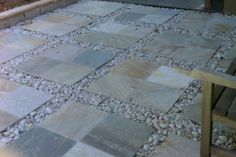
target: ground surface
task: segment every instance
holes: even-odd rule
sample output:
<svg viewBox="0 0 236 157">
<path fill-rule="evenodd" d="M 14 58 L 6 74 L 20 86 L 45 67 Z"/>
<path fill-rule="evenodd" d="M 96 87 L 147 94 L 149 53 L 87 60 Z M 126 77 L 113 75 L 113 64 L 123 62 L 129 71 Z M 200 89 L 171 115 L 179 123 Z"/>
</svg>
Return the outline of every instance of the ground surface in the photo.
<svg viewBox="0 0 236 157">
<path fill-rule="evenodd" d="M 22 23 L 0 32 L 0 123 L 1 155 L 7 151 L 26 157 L 36 156 L 43 157 L 73 157 L 83 156 L 113 157 L 150 156 L 199 157 L 201 99 L 201 82 L 193 79 L 191 75 L 191 69 L 199 67 L 204 67 L 223 72 L 235 55 L 236 45 L 236 18 L 221 15 L 179 10 L 155 8 L 110 2 L 92 1 L 84 1 Z M 235 149 L 235 135 L 234 130 L 222 129 L 221 125 L 215 125 L 213 143 Z"/>
<path fill-rule="evenodd" d="M 204 4 L 204 0 L 109 0 L 107 1 L 115 2 L 132 3 L 146 5 L 154 6 L 165 7 L 181 8 L 190 9 L 203 9 Z"/>
</svg>

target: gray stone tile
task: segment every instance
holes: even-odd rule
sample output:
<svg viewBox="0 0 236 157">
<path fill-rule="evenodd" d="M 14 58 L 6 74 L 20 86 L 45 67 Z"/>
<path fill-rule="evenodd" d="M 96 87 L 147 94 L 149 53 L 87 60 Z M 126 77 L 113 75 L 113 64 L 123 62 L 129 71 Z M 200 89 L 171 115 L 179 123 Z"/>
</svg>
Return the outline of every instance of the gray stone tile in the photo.
<svg viewBox="0 0 236 157">
<path fill-rule="evenodd" d="M 56 23 L 45 21 L 38 21 L 36 22 L 31 24 L 23 27 L 23 28 L 28 30 L 35 31 L 43 33 L 52 35 L 61 36 L 70 32 L 73 31 L 79 27 L 77 27 L 72 25 L 68 25 L 63 23 Z"/>
<path fill-rule="evenodd" d="M 162 66 L 160 67 L 148 77 L 147 81 L 149 81 L 153 83 L 162 84 L 166 86 L 182 89 L 185 89 L 193 80 L 194 79 L 187 75 L 191 73 L 189 73 L 186 71 L 180 69 L 170 68 L 166 66 Z"/>
<path fill-rule="evenodd" d="M 15 83 L 11 81 L 0 78 L 0 97 L 3 97 L 7 94 L 9 94 L 14 91 L 20 87 L 20 85 Z"/>
<path fill-rule="evenodd" d="M 70 151 L 66 153 L 63 157 L 115 157 L 109 154 L 107 154 L 107 153 L 95 148 L 83 143 L 79 142 L 77 142 L 77 143 Z"/>
<path fill-rule="evenodd" d="M 163 9 L 157 8 L 153 8 L 141 6 L 135 6 L 131 7 L 130 11 L 126 12 L 121 15 L 115 18 L 118 20 L 125 20 L 130 21 L 128 20 L 135 21 L 136 21 L 148 23 L 161 24 L 169 19 L 178 13 L 180 12 L 176 10 Z"/>
<path fill-rule="evenodd" d="M 120 24 L 115 22 L 105 22 L 107 23 L 103 23 L 91 29 L 94 31 L 100 32 L 111 33 L 115 34 L 122 35 L 130 37 L 138 38 L 142 38 L 151 32 L 151 30 L 150 28 L 146 28 L 140 27 L 129 25 Z"/>
<path fill-rule="evenodd" d="M 139 39 L 137 38 L 125 36 L 116 34 L 101 32 L 91 31 L 93 32 L 87 32 L 82 35 L 78 38 L 79 41 L 84 42 L 95 43 L 104 45 L 119 48 L 127 48 L 136 43 Z"/>
<path fill-rule="evenodd" d="M 87 50 L 79 47 L 80 46 L 69 44 L 61 44 L 63 45 L 55 46 L 57 47 L 47 49 L 42 55 L 43 56 L 44 56 L 51 59 L 60 61 L 65 62 L 73 62 L 74 58 L 75 58 L 81 54 L 85 51 Z"/>
<path fill-rule="evenodd" d="M 90 67 L 76 64 L 70 63 L 62 63 L 58 65 L 45 72 L 39 75 L 41 76 L 41 77 L 58 82 L 66 84 L 72 84 L 78 81 L 84 77 L 88 74 L 94 70 Z"/>
<path fill-rule="evenodd" d="M 45 129 L 40 127 L 36 127 L 27 132 L 13 143 L 9 145 L 4 149 L 9 149 L 12 154 L 15 154 L 20 157 L 33 157 L 31 156 L 38 157 L 61 157 L 70 149 L 74 146 L 76 142 L 72 140 Z M 5 150 L 0 148 L 1 153 Z"/>
<path fill-rule="evenodd" d="M 106 63 L 108 61 L 115 57 L 115 55 L 107 52 L 103 52 L 97 51 L 90 49 L 84 49 L 79 47 L 75 45 L 66 44 L 62 44 L 62 45 L 46 50 L 42 55 L 51 59 L 69 63 L 74 63 L 80 65 L 88 66 L 95 69 Z"/>
<path fill-rule="evenodd" d="M 151 23 L 157 24 L 161 24 L 168 20 L 178 13 L 180 11 L 174 10 L 164 9 L 160 9 L 157 11 L 152 12 L 154 13 L 148 14 L 145 16 L 139 19 L 138 21 L 142 22 Z"/>
<path fill-rule="evenodd" d="M 74 58 L 73 62 L 76 63 L 87 66 L 91 67 L 95 69 L 99 67 L 104 64 L 110 60 L 115 57 L 115 55 L 107 53 L 108 52 L 101 52 L 93 50 L 88 50 L 83 53 L 79 55 L 75 58 Z"/>
<path fill-rule="evenodd" d="M 147 79 L 159 66 L 154 65 L 147 62 L 139 61 L 138 61 L 134 59 L 129 59 L 124 61 L 119 65 L 114 67 L 112 70 L 113 72 L 118 73 L 124 75 L 130 76 L 131 77 L 143 79 Z"/>
<path fill-rule="evenodd" d="M 24 86 L 22 86 L 0 98 L 0 105 L 1 103 L 0 110 L 16 116 L 21 118 L 22 117 L 26 116 L 29 113 L 43 104 L 51 98 L 51 96 L 43 92 Z"/>
<path fill-rule="evenodd" d="M 13 115 L 6 112 L 0 110 L 0 131 L 4 130 L 5 129 L 9 126 L 16 122 L 18 119 L 19 121 L 19 117 L 17 117 Z"/>
<path fill-rule="evenodd" d="M 79 3 L 67 9 L 67 11 L 83 14 L 98 16 L 105 16 L 121 8 L 123 5 L 119 3 L 108 2 L 94 1 L 87 1 L 89 2 L 85 2 Z"/>
<path fill-rule="evenodd" d="M 16 66 L 16 69 L 29 73 L 33 74 L 40 75 L 48 71 L 54 67 L 58 66 L 61 62 L 57 60 L 48 58 L 43 56 L 38 56 L 36 57 L 35 57 L 23 63 Z"/>
<path fill-rule="evenodd" d="M 16 69 L 54 81 L 67 84 L 72 84 L 78 81 L 94 70 L 107 62 L 112 59 L 115 55 L 105 52 L 101 52 L 95 51 L 88 49 L 83 49 L 75 45 L 65 44 L 52 48 L 50 48 L 43 53 L 39 56 L 33 58 L 21 64 L 16 66 Z"/>
<path fill-rule="evenodd" d="M 40 18 L 40 20 L 45 21 L 51 22 L 54 23 L 62 23 L 75 26 L 80 27 L 81 27 L 88 24 L 92 22 L 93 21 L 89 18 L 82 16 L 69 16 L 58 13 L 52 13 L 48 16 Z"/>
<path fill-rule="evenodd" d="M 0 63 L 6 62 L 7 61 L 30 50 L 38 47 L 44 44 L 45 41 L 33 37 L 29 37 L 25 35 L 17 33 L 1 33 L 0 36 Z"/>
<path fill-rule="evenodd" d="M 145 52 L 150 53 L 161 56 L 178 59 L 196 62 L 203 63 L 204 63 L 209 60 L 214 53 L 219 47 L 220 46 L 220 42 L 215 40 L 208 39 L 201 37 L 196 36 L 192 36 L 185 34 L 180 34 L 172 32 L 166 32 L 162 33 L 158 36 L 152 41 L 143 47 L 142 50 Z"/>
<path fill-rule="evenodd" d="M 236 46 L 234 46 L 231 50 L 224 55 L 224 58 L 220 61 L 219 66 L 221 67 L 228 68 L 229 66 L 232 62 L 235 57 L 236 59 Z"/>
<path fill-rule="evenodd" d="M 20 87 L 21 86 L 17 84 L 10 81 L 4 79 L 0 79 L 0 99 L 1 99 L 5 96 L 9 94 Z M 5 129 L 9 126 L 15 122 L 20 118 L 18 117 L 8 113 L 1 110 L 0 111 L 0 131 L 4 130 Z M 0 106 L 2 105 L 1 103 Z"/>
<path fill-rule="evenodd" d="M 78 103 L 74 102 L 69 102 L 69 103 L 63 106 L 59 111 L 54 114 L 50 116 L 44 121 L 42 122 L 41 126 L 57 133 L 75 140 L 78 141 L 82 139 L 85 136 L 101 121 L 107 116 L 107 113 L 105 112 L 100 111 L 95 108 L 91 106 L 82 105 Z"/>
<path fill-rule="evenodd" d="M 43 33 L 60 36 L 70 32 L 78 28 L 86 25 L 92 22 L 92 20 L 88 18 L 79 16 L 68 16 L 57 13 L 53 13 L 53 14 L 48 15 L 50 16 L 43 17 L 37 21 L 29 25 L 24 26 L 23 28 L 28 30 L 37 31 Z"/>
<path fill-rule="evenodd" d="M 141 13 L 130 12 L 127 12 L 123 13 L 123 14 L 116 17 L 115 19 L 118 20 L 135 21 L 136 21 L 146 15 L 147 14 Z"/>
<path fill-rule="evenodd" d="M 200 145 L 198 142 L 192 141 L 189 140 L 182 137 L 180 137 L 176 135 L 170 134 L 167 138 L 166 140 L 161 146 L 158 152 L 154 155 L 151 157 L 199 157 L 200 155 Z"/>
<path fill-rule="evenodd" d="M 96 148 L 118 157 L 130 157 L 134 156 L 135 152 L 140 148 L 148 136 L 150 136 L 152 129 L 141 124 L 139 124 L 133 121 L 127 120 L 125 120 L 119 117 L 112 114 L 110 114 L 101 122 L 88 134 L 81 141 Z"/>
<path fill-rule="evenodd" d="M 152 7 L 143 6 L 139 5 L 135 5 L 131 7 L 130 11 L 133 12 L 137 13 L 150 14 L 156 11 L 158 11 L 158 8 Z"/>
<path fill-rule="evenodd" d="M 92 106 L 83 105 L 75 102 L 71 102 L 63 106 L 59 111 L 52 115 L 47 118 L 41 125 L 43 127 L 59 134 L 70 138 L 76 141 L 80 142 L 76 147 L 69 152 L 64 156 L 73 156 L 76 152 L 79 154 L 93 155 L 95 153 L 99 153 L 96 155 L 113 156 L 111 155 L 118 156 L 122 154 L 125 156 L 130 156 L 134 154 L 142 144 L 145 139 L 149 136 L 152 131 L 150 127 L 128 120 L 123 119 L 116 115 L 101 111 L 97 109 Z M 96 139 L 90 139 L 94 137 Z M 85 148 L 82 150 L 80 149 Z"/>
<path fill-rule="evenodd" d="M 198 94 L 193 100 L 192 104 L 189 105 L 184 112 L 184 116 L 189 119 L 200 124 L 201 122 L 201 117 L 202 113 L 201 115 L 202 109 L 202 94 Z"/>
<path fill-rule="evenodd" d="M 66 24 L 75 26 L 80 27 L 82 27 L 91 23 L 92 21 L 92 20 L 86 17 L 78 16 L 74 16 L 76 17 L 73 17 L 70 19 L 64 22 Z"/>
<path fill-rule="evenodd" d="M 206 33 L 206 32 L 211 33 L 230 33 L 236 26 L 236 18 L 230 17 L 219 16 L 215 15 L 203 14 L 193 13 L 195 14 L 190 14 L 184 17 L 176 26 L 177 27 L 192 31 Z"/>
<path fill-rule="evenodd" d="M 151 33 L 152 29 L 148 28 L 138 27 L 126 25 L 128 26 L 123 29 L 119 31 L 118 31 L 117 35 L 118 34 L 131 37 L 138 38 L 140 39 L 144 37 L 150 33 Z"/>
<path fill-rule="evenodd" d="M 93 31 L 102 32 L 108 33 L 112 33 L 116 34 L 117 33 L 123 29 L 129 26 L 127 25 L 121 24 L 114 22 L 106 22 L 101 24 L 100 24 L 96 26 L 93 28 L 92 29 Z"/>
<path fill-rule="evenodd" d="M 115 73 L 111 73 L 100 79 L 88 88 L 89 91 L 101 94 L 119 99 L 124 101 L 141 105 L 147 105 L 152 108 L 157 109 L 161 111 L 166 112 L 171 108 L 178 98 L 181 95 L 182 91 L 176 88 L 165 86 L 161 84 L 152 83 L 147 81 L 127 76 L 120 74 Z"/>
</svg>

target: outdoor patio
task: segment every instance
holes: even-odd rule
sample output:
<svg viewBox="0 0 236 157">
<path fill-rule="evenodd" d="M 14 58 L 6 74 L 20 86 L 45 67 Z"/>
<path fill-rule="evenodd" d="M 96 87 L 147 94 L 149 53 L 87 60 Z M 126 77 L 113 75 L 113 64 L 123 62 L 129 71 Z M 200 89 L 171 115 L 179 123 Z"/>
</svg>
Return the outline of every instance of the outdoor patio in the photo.
<svg viewBox="0 0 236 157">
<path fill-rule="evenodd" d="M 22 22 L 15 26 L 0 31 L 0 157 L 134 157 L 200 157 L 201 117 L 201 102 L 202 98 L 201 81 L 195 80 L 190 73 L 194 68 L 203 67 L 218 71 L 224 71 L 236 55 L 236 17 L 219 14 L 174 9 L 147 7 L 139 5 L 99 1 L 81 1 L 75 4 L 29 20 Z M 213 142 L 218 145 L 232 149 L 236 149 L 236 130 L 226 129 L 219 125 L 214 125 Z"/>
</svg>

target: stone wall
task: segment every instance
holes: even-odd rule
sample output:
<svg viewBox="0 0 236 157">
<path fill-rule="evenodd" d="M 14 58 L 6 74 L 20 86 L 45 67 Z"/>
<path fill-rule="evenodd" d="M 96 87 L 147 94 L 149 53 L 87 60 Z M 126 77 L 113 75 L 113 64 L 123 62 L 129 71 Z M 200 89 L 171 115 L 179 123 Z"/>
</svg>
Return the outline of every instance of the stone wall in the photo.
<svg viewBox="0 0 236 157">
<path fill-rule="evenodd" d="M 5 11 L 16 7 L 24 5 L 30 3 L 37 1 L 39 0 L 0 0 L 0 12 L 3 11 Z"/>
<path fill-rule="evenodd" d="M 41 14 L 43 14 L 58 8 L 63 7 L 70 4 L 77 2 L 79 0 L 41 0 L 39 1 L 25 5 L 9 10 L 0 13 L 0 29 L 3 29 L 9 27 L 18 23 L 22 21 L 33 18 Z"/>
</svg>

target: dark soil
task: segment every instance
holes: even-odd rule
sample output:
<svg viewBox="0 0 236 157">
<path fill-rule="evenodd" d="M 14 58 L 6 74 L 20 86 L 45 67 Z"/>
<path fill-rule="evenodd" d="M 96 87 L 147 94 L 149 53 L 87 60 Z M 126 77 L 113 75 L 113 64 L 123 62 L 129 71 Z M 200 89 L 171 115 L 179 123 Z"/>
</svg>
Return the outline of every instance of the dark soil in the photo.
<svg viewBox="0 0 236 157">
<path fill-rule="evenodd" d="M 27 4 L 37 1 L 39 0 L 0 0 L 0 12 L 1 12 L 17 7 Z"/>
</svg>

